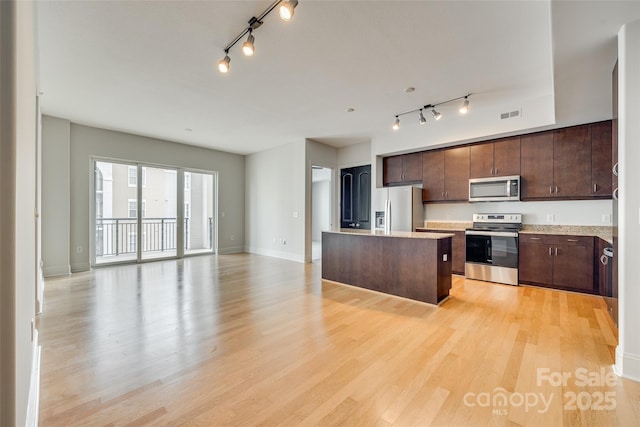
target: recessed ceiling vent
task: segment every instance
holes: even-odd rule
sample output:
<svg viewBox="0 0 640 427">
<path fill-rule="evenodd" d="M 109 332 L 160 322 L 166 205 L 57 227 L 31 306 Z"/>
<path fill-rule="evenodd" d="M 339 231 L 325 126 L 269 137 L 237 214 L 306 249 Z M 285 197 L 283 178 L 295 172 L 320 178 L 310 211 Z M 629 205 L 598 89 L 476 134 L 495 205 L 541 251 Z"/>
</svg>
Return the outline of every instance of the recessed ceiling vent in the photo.
<svg viewBox="0 0 640 427">
<path fill-rule="evenodd" d="M 500 115 L 500 119 L 502 120 L 511 118 L 518 117 L 521 115 L 521 110 L 514 110 L 514 111 L 502 113 Z"/>
</svg>

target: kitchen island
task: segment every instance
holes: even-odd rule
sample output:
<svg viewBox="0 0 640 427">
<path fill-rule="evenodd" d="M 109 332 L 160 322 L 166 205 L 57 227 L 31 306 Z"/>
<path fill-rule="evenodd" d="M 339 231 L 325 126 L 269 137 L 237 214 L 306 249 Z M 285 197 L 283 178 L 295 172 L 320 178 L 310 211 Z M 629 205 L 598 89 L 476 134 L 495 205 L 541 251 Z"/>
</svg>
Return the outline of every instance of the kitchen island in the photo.
<svg viewBox="0 0 640 427">
<path fill-rule="evenodd" d="M 334 281 L 433 304 L 441 303 L 448 295 L 451 285 L 451 251 L 453 234 L 447 233 L 384 232 L 374 231 L 370 232 L 322 232 L 322 279 Z"/>
</svg>

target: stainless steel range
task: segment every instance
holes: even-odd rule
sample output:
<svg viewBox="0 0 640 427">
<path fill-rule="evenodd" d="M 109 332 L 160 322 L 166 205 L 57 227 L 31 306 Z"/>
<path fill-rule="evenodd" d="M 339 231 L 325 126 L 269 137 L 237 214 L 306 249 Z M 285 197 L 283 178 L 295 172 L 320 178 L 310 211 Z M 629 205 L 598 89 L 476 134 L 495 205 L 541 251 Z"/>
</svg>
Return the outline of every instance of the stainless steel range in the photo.
<svg viewBox="0 0 640 427">
<path fill-rule="evenodd" d="M 465 274 L 467 278 L 494 282 L 518 286 L 518 233 L 522 228 L 522 214 L 473 214 L 473 228 L 466 230 L 466 253 Z"/>
</svg>

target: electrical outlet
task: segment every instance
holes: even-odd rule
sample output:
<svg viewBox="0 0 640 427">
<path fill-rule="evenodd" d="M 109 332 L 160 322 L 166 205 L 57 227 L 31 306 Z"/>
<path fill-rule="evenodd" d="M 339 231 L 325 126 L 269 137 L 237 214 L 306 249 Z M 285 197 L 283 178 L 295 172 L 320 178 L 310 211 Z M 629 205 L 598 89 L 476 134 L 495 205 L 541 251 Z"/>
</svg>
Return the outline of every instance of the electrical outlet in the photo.
<svg viewBox="0 0 640 427">
<path fill-rule="evenodd" d="M 547 214 L 546 221 L 549 223 L 553 223 L 554 221 L 554 214 Z"/>
<path fill-rule="evenodd" d="M 82 246 L 78 246 L 76 249 L 77 254 L 78 253 L 82 253 L 83 252 L 83 248 Z"/>
<path fill-rule="evenodd" d="M 448 254 L 443 254 L 443 262 L 446 262 L 448 259 Z"/>
<path fill-rule="evenodd" d="M 292 218 L 297 218 L 299 217 L 299 213 L 298 211 L 294 211 L 292 215 L 294 217 Z"/>
<path fill-rule="evenodd" d="M 231 235 L 230 238 L 231 241 L 234 241 L 235 240 L 235 236 L 233 235 Z"/>
<path fill-rule="evenodd" d="M 609 214 L 603 214 L 602 217 L 602 223 L 606 223 L 607 224 L 611 222 L 611 215 Z"/>
<path fill-rule="evenodd" d="M 223 210 L 221 213 L 221 217 L 225 217 L 225 213 Z"/>
</svg>

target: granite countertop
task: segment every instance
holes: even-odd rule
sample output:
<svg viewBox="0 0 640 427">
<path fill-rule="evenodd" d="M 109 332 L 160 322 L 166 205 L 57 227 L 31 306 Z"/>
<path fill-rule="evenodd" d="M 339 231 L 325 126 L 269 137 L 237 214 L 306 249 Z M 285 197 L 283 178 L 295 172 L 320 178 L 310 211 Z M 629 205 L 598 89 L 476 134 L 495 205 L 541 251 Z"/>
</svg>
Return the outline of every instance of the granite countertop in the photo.
<svg viewBox="0 0 640 427">
<path fill-rule="evenodd" d="M 612 243 L 612 226 L 588 226 L 566 225 L 543 225 L 523 224 L 523 228 L 519 233 L 532 234 L 550 234 L 563 235 L 586 236 L 593 236 L 601 238 L 607 242 Z M 463 231 L 467 228 L 471 228 L 473 224 L 470 222 L 451 222 L 429 221 L 425 226 L 418 229 L 427 230 L 442 230 Z"/>
<path fill-rule="evenodd" d="M 433 233 L 411 232 L 393 231 L 395 232 L 386 233 L 380 230 L 348 230 L 343 229 L 340 231 L 325 231 L 325 233 L 346 234 L 350 234 L 368 236 L 386 237 L 405 238 L 411 238 L 428 239 L 437 240 L 452 237 L 455 235 L 448 233 Z"/>
</svg>

